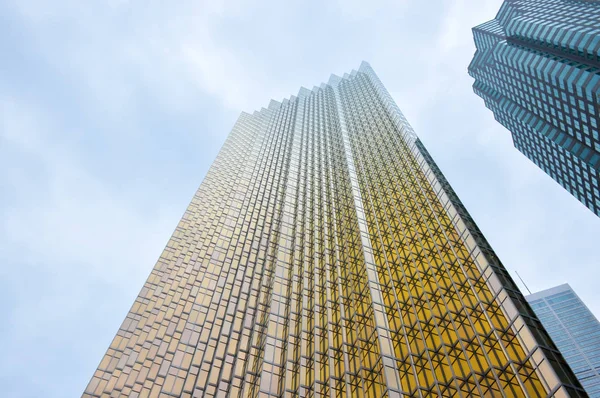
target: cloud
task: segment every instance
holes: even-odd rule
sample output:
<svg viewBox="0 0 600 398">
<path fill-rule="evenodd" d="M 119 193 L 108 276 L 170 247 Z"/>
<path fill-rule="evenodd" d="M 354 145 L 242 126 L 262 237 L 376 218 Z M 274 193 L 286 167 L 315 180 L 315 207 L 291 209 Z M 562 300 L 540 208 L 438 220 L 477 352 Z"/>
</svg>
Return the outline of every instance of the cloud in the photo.
<svg viewBox="0 0 600 398">
<path fill-rule="evenodd" d="M 2 361 L 3 378 L 18 373 L 32 373 L 30 392 L 35 395 L 47 389 L 48 383 L 68 384 L 69 373 L 35 372 L 36 367 L 65 369 L 65 361 L 79 362 L 93 346 L 88 339 L 96 336 L 96 332 L 88 329 L 90 323 L 82 322 L 89 308 L 95 306 L 100 292 L 97 287 L 104 286 L 103 294 L 115 294 L 118 290 L 132 301 L 135 289 L 131 286 L 141 286 L 143 279 L 160 252 L 181 211 L 168 205 L 150 216 L 135 207 L 136 200 L 117 191 L 100 178 L 86 170 L 69 144 L 58 140 L 60 128 L 50 115 L 14 98 L 0 98 L 0 176 L 5 194 L 1 200 L 0 246 L 1 276 L 6 285 L 1 294 L 3 302 L 9 304 L 2 332 L 3 340 L 13 343 L 3 349 L 5 357 L 12 358 L 10 363 Z M 4 379 L 7 396 L 21 396 L 23 387 Z M 32 341 L 38 341 L 54 355 L 38 354 L 39 347 Z M 89 375 L 82 375 L 78 388 L 83 388 L 84 379 Z M 85 347 L 77 353 L 75 347 Z"/>
<path fill-rule="evenodd" d="M 121 116 L 135 112 L 136 97 L 152 95 L 152 100 L 169 107 L 184 109 L 194 108 L 194 95 L 209 93 L 225 106 L 237 110 L 247 107 L 250 93 L 258 88 L 251 77 L 256 67 L 246 59 L 242 60 L 222 43 L 215 42 L 214 30 L 218 29 L 225 12 L 229 19 L 247 5 L 243 2 L 203 1 L 199 2 L 183 1 L 176 8 L 169 4 L 128 1 L 113 1 L 108 6 L 100 2 L 78 2 L 62 1 L 50 7 L 47 2 L 32 0 L 13 2 L 14 8 L 24 23 L 30 26 L 39 46 L 50 66 L 68 75 L 72 83 L 82 90 L 81 95 L 95 100 L 104 111 Z M 191 90 L 189 84 L 195 85 Z"/>
<path fill-rule="evenodd" d="M 465 70 L 474 51 L 470 28 L 493 17 L 502 0 L 410 2 L 315 2 L 183 1 L 174 3 L 115 0 L 104 2 L 11 0 L 0 5 L 0 48 L 6 49 L 0 81 L 0 255 L 3 299 L 9 310 L 1 332 L 5 345 L 0 378 L 7 396 L 71 396 L 81 393 L 193 193 L 241 110 L 251 111 L 297 92 L 299 87 L 317 85 L 333 72 L 341 74 L 368 60 L 401 107 L 509 270 L 518 269 L 533 290 L 568 280 L 597 313 L 600 305 L 592 282 L 600 277 L 593 248 L 599 229 L 599 220 L 515 150 L 508 134 L 471 90 L 472 81 Z"/>
<path fill-rule="evenodd" d="M 11 158 L 19 157 L 19 161 L 4 169 L 4 177 L 12 191 L 10 195 L 13 207 L 8 207 L 3 221 L 4 232 L 11 241 L 24 244 L 37 244 L 31 248 L 39 251 L 36 255 L 43 254 L 63 262 L 90 262 L 98 267 L 97 276 L 102 275 L 102 266 L 114 256 L 97 243 L 99 238 L 112 240 L 104 243 L 119 250 L 135 238 L 136 234 L 121 235 L 118 226 L 124 223 L 129 226 L 144 229 L 148 220 L 134 208 L 130 208 L 131 199 L 111 190 L 104 182 L 85 170 L 67 143 L 53 142 L 51 137 L 59 137 L 51 119 L 43 111 L 29 108 L 16 100 L 3 98 L 2 103 L 2 131 L 3 153 Z M 35 254 L 29 251 L 25 254 Z"/>
<path fill-rule="evenodd" d="M 369 2 L 365 2 L 360 0 L 337 0 L 334 2 L 336 12 L 345 18 L 352 20 L 380 18 L 381 13 L 397 13 L 405 7 L 407 2 L 406 0 L 374 0 Z"/>
<path fill-rule="evenodd" d="M 442 57 L 459 48 L 472 47 L 471 28 L 489 20 L 495 17 L 503 1 L 493 0 L 486 0 L 480 1 L 475 5 L 465 0 L 456 0 L 448 3 L 446 12 L 445 12 L 441 30 L 438 36 L 438 52 Z M 471 37 L 471 40 L 466 40 Z"/>
</svg>

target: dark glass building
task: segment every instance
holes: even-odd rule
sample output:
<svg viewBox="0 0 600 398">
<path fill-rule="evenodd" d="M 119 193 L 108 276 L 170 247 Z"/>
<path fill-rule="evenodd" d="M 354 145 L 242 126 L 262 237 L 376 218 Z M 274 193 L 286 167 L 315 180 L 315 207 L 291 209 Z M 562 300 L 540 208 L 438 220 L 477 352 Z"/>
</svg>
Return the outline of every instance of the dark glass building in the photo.
<svg viewBox="0 0 600 398">
<path fill-rule="evenodd" d="M 591 398 L 600 398 L 600 323 L 568 284 L 564 284 L 525 297 L 553 340 Z"/>
<path fill-rule="evenodd" d="M 497 121 L 511 131 L 515 147 L 549 175 L 592 211 L 600 217 L 600 135 L 600 1 L 580 0 L 505 0 L 495 19 L 473 28 L 473 34 L 477 50 L 468 69 L 471 76 L 475 79 L 474 90 L 484 100 L 487 107 L 492 110 Z"/>
<path fill-rule="evenodd" d="M 310 90 L 302 88 L 297 95 L 250 114 L 242 113 L 186 211 L 88 385 L 83 397 L 418 397 L 554 397 L 585 396 L 581 386 L 514 283 L 424 147 L 370 66 L 364 62 L 358 70 Z"/>
</svg>

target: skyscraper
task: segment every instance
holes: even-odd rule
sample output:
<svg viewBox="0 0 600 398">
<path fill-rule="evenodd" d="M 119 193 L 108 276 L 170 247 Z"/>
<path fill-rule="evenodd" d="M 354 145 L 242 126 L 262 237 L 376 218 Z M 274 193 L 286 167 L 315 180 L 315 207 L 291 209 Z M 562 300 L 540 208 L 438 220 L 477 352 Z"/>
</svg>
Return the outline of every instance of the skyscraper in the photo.
<svg viewBox="0 0 600 398">
<path fill-rule="evenodd" d="M 567 283 L 559 286 L 536 293 L 525 297 L 548 332 L 590 397 L 595 398 L 600 398 L 600 323 Z"/>
<path fill-rule="evenodd" d="M 378 397 L 422 396 L 555 397 L 582 396 L 583 390 L 510 277 L 369 65 L 364 62 L 358 70 L 310 90 L 302 88 L 298 95 L 251 114 L 242 113 L 86 389 L 84 396 L 233 396 L 353 396 Z"/>
<path fill-rule="evenodd" d="M 487 107 L 492 110 L 497 121 L 511 131 L 515 147 L 597 215 L 600 216 L 600 135 L 600 1 L 562 0 L 505 0 L 495 19 L 473 28 L 473 33 L 477 50 L 468 69 L 475 82 L 473 87 L 476 94 L 483 98 Z"/>
</svg>

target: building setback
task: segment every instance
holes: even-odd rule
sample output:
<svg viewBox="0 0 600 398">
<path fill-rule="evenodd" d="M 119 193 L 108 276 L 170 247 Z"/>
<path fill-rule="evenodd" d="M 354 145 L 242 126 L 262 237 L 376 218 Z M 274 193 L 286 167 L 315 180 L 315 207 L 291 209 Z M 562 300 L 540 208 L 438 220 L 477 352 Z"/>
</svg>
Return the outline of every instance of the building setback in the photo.
<svg viewBox="0 0 600 398">
<path fill-rule="evenodd" d="M 567 283 L 559 286 L 536 293 L 525 297 L 548 332 L 565 359 L 591 398 L 600 398 L 600 323 Z"/>
<path fill-rule="evenodd" d="M 550 397 L 585 396 L 582 388 L 514 283 L 370 66 L 364 62 L 358 70 L 310 90 L 302 88 L 298 94 L 252 114 L 242 113 L 181 220 L 86 389 L 83 397 L 117 396 L 206 397 L 220 396 L 379 397 L 423 396 Z"/>
<path fill-rule="evenodd" d="M 467 71 L 476 80 L 473 87 L 476 94 L 483 98 L 487 107 L 492 110 L 497 121 L 511 131 L 515 147 L 592 211 L 600 217 L 600 135 L 600 1 L 560 0 L 505 0 L 495 19 L 472 28 L 477 51 Z"/>
</svg>

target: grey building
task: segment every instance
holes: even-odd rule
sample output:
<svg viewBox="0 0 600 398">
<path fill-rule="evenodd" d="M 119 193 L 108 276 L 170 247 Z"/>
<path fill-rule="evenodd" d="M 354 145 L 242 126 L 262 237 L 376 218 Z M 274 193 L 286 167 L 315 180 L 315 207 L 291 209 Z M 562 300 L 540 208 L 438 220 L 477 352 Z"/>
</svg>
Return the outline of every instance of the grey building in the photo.
<svg viewBox="0 0 600 398">
<path fill-rule="evenodd" d="M 564 284 L 525 297 L 542 323 L 589 395 L 594 398 L 600 398 L 600 323 L 568 284 Z"/>
<path fill-rule="evenodd" d="M 467 71 L 475 80 L 473 87 L 476 94 L 483 98 L 487 107 L 492 110 L 497 121 L 511 131 L 515 147 L 596 214 L 600 216 L 600 133 L 600 1 L 558 0 L 506 0 L 494 19 L 472 29 L 477 50 Z"/>
</svg>

